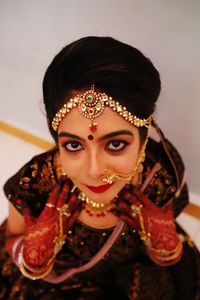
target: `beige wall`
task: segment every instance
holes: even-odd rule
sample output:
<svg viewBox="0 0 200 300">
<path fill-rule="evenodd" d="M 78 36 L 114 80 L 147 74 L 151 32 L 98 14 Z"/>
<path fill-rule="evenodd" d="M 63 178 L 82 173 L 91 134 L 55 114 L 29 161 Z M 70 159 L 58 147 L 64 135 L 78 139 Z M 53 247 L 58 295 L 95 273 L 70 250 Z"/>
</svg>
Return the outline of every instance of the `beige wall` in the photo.
<svg viewBox="0 0 200 300">
<path fill-rule="evenodd" d="M 66 44 L 80 37 L 88 35 L 110 35 L 137 47 L 150 57 L 161 73 L 162 85 L 162 91 L 157 108 L 156 117 L 164 131 L 174 143 L 184 158 L 187 168 L 188 180 L 191 192 L 196 196 L 197 202 L 200 195 L 200 186 L 199 182 L 200 174 L 200 141 L 199 137 L 200 125 L 200 45 L 200 2 L 196 0 L 136 0 L 70 0 L 37 0 L 33 1 L 29 0 L 0 0 L 0 7 L 0 101 L 0 119 L 45 138 L 50 139 L 46 126 L 46 121 L 43 115 L 41 84 L 45 69 L 55 54 Z"/>
</svg>

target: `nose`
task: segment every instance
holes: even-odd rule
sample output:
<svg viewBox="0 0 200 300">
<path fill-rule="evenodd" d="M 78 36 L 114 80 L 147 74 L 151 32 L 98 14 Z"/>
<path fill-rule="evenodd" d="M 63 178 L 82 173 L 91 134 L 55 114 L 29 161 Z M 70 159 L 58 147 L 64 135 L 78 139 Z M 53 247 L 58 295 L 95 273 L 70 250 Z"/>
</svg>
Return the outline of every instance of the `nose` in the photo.
<svg viewBox="0 0 200 300">
<path fill-rule="evenodd" d="M 105 173 L 104 168 L 105 170 L 104 164 L 100 156 L 96 151 L 91 151 L 90 155 L 88 159 L 88 175 L 90 178 L 97 179 L 102 178 Z"/>
</svg>

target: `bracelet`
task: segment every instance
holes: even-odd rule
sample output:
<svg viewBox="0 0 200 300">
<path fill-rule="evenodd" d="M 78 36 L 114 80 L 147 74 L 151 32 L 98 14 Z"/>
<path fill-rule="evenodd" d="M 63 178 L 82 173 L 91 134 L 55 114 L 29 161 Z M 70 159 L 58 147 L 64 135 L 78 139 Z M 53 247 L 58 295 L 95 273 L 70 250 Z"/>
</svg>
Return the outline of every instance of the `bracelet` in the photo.
<svg viewBox="0 0 200 300">
<path fill-rule="evenodd" d="M 152 254 L 160 260 L 164 262 L 170 261 L 176 259 L 182 252 L 182 242 L 179 236 L 179 240 L 177 246 L 171 251 L 169 251 L 165 249 L 158 249 L 150 248 L 149 251 L 151 251 Z"/>
<path fill-rule="evenodd" d="M 151 248 L 152 243 L 151 242 L 151 234 L 146 232 L 145 226 L 144 225 L 144 221 L 143 217 L 141 213 L 141 208 L 139 207 L 137 207 L 137 211 L 135 208 L 134 212 L 138 214 L 141 231 L 140 229 L 139 232 L 140 238 L 148 248 Z"/>
<path fill-rule="evenodd" d="M 147 232 L 146 231 L 144 224 L 144 220 L 141 211 L 141 207 L 136 207 L 135 205 L 131 205 L 133 206 L 132 208 L 134 211 L 134 213 L 138 214 L 140 226 L 141 230 L 139 232 L 140 238 L 144 243 L 147 247 L 147 249 L 155 255 L 159 260 L 166 261 L 172 260 L 178 257 L 178 256 L 182 251 L 182 242 L 180 238 L 176 246 L 173 250 L 170 251 L 166 249 L 156 249 L 152 247 L 151 236 L 151 234 Z"/>
<path fill-rule="evenodd" d="M 59 235 L 53 239 L 55 244 L 52 257 L 49 260 L 47 264 L 48 267 L 53 261 L 54 261 L 57 254 L 62 248 L 65 242 L 66 236 L 67 235 L 63 234 L 63 222 L 62 217 L 63 215 L 67 215 L 68 217 L 72 214 L 67 213 L 68 205 L 66 204 L 62 207 L 57 209 L 59 212 Z"/>
<path fill-rule="evenodd" d="M 26 277 L 32 280 L 35 280 L 43 278 L 47 276 L 51 271 L 53 267 L 54 263 L 51 264 L 46 271 L 39 274 L 35 274 L 29 270 L 28 271 L 24 264 L 23 255 L 23 247 L 21 247 L 18 258 L 18 262 L 19 268 L 22 274 Z"/>
<path fill-rule="evenodd" d="M 165 258 L 163 257 L 168 257 L 173 255 L 180 251 L 182 247 L 182 243 L 179 237 L 179 240 L 176 246 L 173 250 L 170 251 L 163 248 L 164 249 L 156 249 L 152 247 L 151 248 L 150 250 L 156 255 Z"/>
<path fill-rule="evenodd" d="M 19 246 L 22 242 L 24 238 L 24 235 L 22 235 L 17 238 L 16 239 L 12 247 L 12 257 L 15 263 L 18 264 L 18 258 L 17 260 L 18 256 L 19 249 L 18 251 Z"/>
<path fill-rule="evenodd" d="M 19 255 L 18 258 L 18 267 L 19 265 L 19 261 L 20 263 L 20 267 L 21 265 L 27 270 L 29 271 L 27 272 L 31 272 L 35 275 L 40 274 L 42 274 L 42 273 L 47 271 L 49 265 L 46 265 L 42 267 L 33 267 L 27 264 L 24 258 L 23 254 L 24 246 L 22 245 L 20 249 Z"/>
<path fill-rule="evenodd" d="M 48 268 L 48 269 L 41 273 L 37 274 L 34 273 L 29 270 L 27 270 L 27 266 L 24 264 L 23 253 L 23 246 L 22 246 L 19 253 L 18 260 L 18 265 L 21 272 L 25 277 L 30 279 L 33 280 L 41 279 L 47 276 L 51 271 L 53 267 L 54 263 L 54 261 Z"/>
<path fill-rule="evenodd" d="M 24 246 L 22 245 L 19 252 L 18 259 L 18 265 L 21 272 L 24 276 L 32 280 L 42 279 L 43 278 L 47 276 L 51 271 L 54 265 L 55 260 L 57 253 L 61 250 L 63 245 L 65 242 L 66 236 L 63 232 L 63 223 L 62 216 L 68 214 L 66 213 L 68 206 L 69 205 L 64 205 L 64 206 L 58 209 L 59 213 L 59 235 L 55 237 L 53 242 L 55 243 L 52 256 L 48 261 L 45 267 L 41 268 L 31 268 L 33 267 L 27 265 L 23 257 L 23 252 Z M 70 215 L 69 213 L 68 216 Z M 16 249 L 17 245 L 15 248 Z"/>
</svg>

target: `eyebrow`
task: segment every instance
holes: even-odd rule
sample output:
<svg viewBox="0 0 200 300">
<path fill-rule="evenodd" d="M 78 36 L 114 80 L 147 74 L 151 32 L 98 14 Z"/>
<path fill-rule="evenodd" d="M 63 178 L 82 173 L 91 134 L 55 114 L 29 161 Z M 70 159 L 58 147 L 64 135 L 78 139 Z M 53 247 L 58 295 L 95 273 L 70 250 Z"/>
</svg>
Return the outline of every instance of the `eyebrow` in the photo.
<svg viewBox="0 0 200 300">
<path fill-rule="evenodd" d="M 126 135 L 133 136 L 133 133 L 131 131 L 127 130 L 118 130 L 120 131 L 115 131 L 102 136 L 103 137 L 100 137 L 96 140 L 100 141 L 111 138 L 115 137 L 119 135 Z M 61 137 L 68 137 L 82 141 L 86 141 L 83 138 L 77 135 L 67 132 L 66 132 L 63 131 L 58 134 L 59 139 Z"/>
</svg>

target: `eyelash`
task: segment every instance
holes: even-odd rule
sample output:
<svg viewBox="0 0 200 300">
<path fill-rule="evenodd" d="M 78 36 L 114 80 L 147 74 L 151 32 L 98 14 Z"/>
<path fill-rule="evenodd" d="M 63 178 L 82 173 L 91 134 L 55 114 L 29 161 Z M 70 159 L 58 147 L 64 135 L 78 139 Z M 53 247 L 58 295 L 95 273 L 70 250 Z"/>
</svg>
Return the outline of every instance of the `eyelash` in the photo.
<svg viewBox="0 0 200 300">
<path fill-rule="evenodd" d="M 121 146 L 120 149 L 115 149 L 117 150 L 112 149 L 108 149 L 107 150 L 114 152 L 118 152 L 121 151 L 126 148 L 126 147 L 129 143 L 125 141 L 119 140 L 114 140 L 110 141 L 106 146 L 107 149 L 107 147 L 109 145 L 110 145 L 114 143 L 123 144 L 122 148 Z"/>
<path fill-rule="evenodd" d="M 125 149 L 128 144 L 129 146 L 129 143 L 125 141 L 119 140 L 113 140 L 109 142 L 108 142 L 105 148 L 107 150 L 113 152 L 119 152 Z M 80 148 L 75 150 L 68 150 L 70 149 L 66 147 L 69 145 L 73 146 L 71 145 L 75 144 L 79 146 L 82 145 L 77 141 L 68 141 L 70 142 L 66 142 L 62 144 L 62 147 L 65 149 L 69 152 L 76 152 L 80 151 L 84 149 L 83 146 L 80 150 Z M 108 149 L 108 146 L 111 144 L 116 143 L 116 142 L 120 144 L 124 144 L 123 145 L 120 149 L 115 150 L 113 149 Z"/>
</svg>

